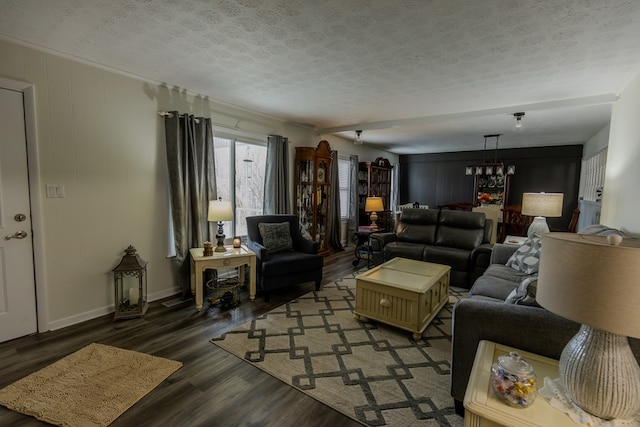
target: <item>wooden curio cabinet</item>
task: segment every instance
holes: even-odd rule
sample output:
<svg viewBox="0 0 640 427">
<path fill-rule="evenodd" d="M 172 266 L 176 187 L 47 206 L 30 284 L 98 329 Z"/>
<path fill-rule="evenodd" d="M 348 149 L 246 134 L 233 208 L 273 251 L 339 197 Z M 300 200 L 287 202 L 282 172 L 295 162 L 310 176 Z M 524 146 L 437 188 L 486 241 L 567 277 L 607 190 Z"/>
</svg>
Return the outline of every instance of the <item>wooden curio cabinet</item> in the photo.
<svg viewBox="0 0 640 427">
<path fill-rule="evenodd" d="M 383 202 L 384 211 L 377 212 L 378 216 L 377 224 L 380 229 L 385 230 L 391 230 L 391 176 L 392 166 L 387 159 L 380 157 L 371 162 L 360 162 L 358 174 L 358 188 L 359 226 L 366 226 L 370 225 L 369 213 L 365 212 L 365 203 L 367 197 L 376 196 L 381 197 Z"/>
<path fill-rule="evenodd" d="M 303 236 L 319 243 L 319 254 L 324 256 L 329 253 L 327 238 L 327 220 L 329 197 L 331 189 L 329 178 L 331 159 L 331 149 L 327 141 L 321 140 L 317 147 L 296 147 L 295 169 L 296 193 L 296 212 L 299 218 L 301 232 Z"/>
<path fill-rule="evenodd" d="M 506 166 L 502 163 L 496 162 L 494 163 L 486 163 L 480 166 L 473 167 L 474 179 L 474 197 L 475 199 L 474 206 L 487 205 L 496 205 L 502 208 L 508 204 L 510 179 L 513 173 L 510 166 Z M 487 195 L 490 200 L 486 199 Z"/>
</svg>

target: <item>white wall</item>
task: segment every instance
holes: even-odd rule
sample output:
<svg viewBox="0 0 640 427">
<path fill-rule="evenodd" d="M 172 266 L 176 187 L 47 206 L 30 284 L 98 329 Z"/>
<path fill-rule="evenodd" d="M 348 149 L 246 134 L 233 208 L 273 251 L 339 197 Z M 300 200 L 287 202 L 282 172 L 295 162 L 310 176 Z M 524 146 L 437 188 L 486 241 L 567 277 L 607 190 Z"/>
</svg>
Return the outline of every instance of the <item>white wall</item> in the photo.
<svg viewBox="0 0 640 427">
<path fill-rule="evenodd" d="M 157 111 L 175 110 L 211 117 L 214 122 L 232 125 L 241 117 L 240 128 L 289 137 L 292 146 L 318 144 L 318 136 L 310 130 L 213 102 L 205 96 L 193 95 L 182 89 L 152 83 L 0 40 L 0 75 L 9 79 L 31 82 L 35 87 L 36 133 L 40 179 L 43 231 L 44 263 L 44 281 L 48 297 L 46 325 L 54 329 L 113 312 L 113 269 L 128 245 L 133 244 L 148 263 L 149 296 L 151 300 L 177 293 L 177 288 L 172 271 L 172 260 L 167 258 L 167 193 L 163 122 Z M 66 191 L 66 198 L 44 198 L 45 184 L 63 184 Z"/>
<path fill-rule="evenodd" d="M 338 151 L 338 155 L 343 158 L 347 158 L 351 155 L 357 155 L 359 162 L 370 162 L 379 157 L 387 158 L 393 166 L 398 163 L 398 155 L 371 147 L 367 146 L 366 143 L 362 145 L 355 145 L 352 140 L 346 139 L 338 136 L 327 134 L 323 134 L 320 138 L 328 141 L 332 149 Z"/>
<path fill-rule="evenodd" d="M 613 105 L 608 150 L 601 219 L 601 223 L 611 227 L 618 228 L 640 237 L 640 191 L 638 186 L 640 182 L 640 74 L 622 91 L 618 102 Z"/>
<path fill-rule="evenodd" d="M 608 146 L 609 140 L 610 128 L 610 124 L 608 124 L 601 129 L 584 144 L 583 153 L 583 159 L 588 158 L 596 154 L 601 151 Z"/>
</svg>

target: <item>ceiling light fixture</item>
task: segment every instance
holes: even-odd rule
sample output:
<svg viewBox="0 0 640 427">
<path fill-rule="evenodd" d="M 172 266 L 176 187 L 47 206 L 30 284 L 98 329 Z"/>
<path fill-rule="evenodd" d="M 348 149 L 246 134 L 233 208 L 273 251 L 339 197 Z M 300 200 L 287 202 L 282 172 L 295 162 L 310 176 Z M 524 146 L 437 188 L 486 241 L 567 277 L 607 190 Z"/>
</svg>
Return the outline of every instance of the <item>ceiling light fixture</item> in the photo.
<svg viewBox="0 0 640 427">
<path fill-rule="evenodd" d="M 516 119 L 515 129 L 521 129 L 522 127 L 522 118 L 524 117 L 525 113 L 523 112 L 516 112 L 518 113 L 513 113 L 513 115 Z"/>
<path fill-rule="evenodd" d="M 500 176 L 507 175 L 515 175 L 515 165 L 511 165 L 505 166 L 501 160 L 498 160 L 498 155 L 499 147 L 498 145 L 499 139 L 502 134 L 491 134 L 489 135 L 484 135 L 484 139 L 483 160 L 481 164 L 466 166 L 465 173 L 467 175 L 496 175 Z M 487 138 L 495 138 L 495 147 L 493 160 L 487 158 Z"/>
<path fill-rule="evenodd" d="M 357 145 L 362 145 L 364 144 L 364 140 L 362 138 L 362 130 L 355 130 L 355 135 L 354 144 Z"/>
</svg>

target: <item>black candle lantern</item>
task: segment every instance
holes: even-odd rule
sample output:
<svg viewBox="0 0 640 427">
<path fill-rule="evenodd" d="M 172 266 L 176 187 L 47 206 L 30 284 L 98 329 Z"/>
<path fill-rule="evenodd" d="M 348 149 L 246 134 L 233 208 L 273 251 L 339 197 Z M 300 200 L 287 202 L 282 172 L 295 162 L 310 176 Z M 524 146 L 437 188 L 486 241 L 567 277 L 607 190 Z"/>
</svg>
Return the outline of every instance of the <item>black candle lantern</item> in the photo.
<svg viewBox="0 0 640 427">
<path fill-rule="evenodd" d="M 146 269 L 147 263 L 136 253 L 136 249 L 130 244 L 118 266 L 113 269 L 114 276 L 115 298 L 115 311 L 114 320 L 138 317 L 144 316 L 149 307 L 147 296 L 147 273 Z"/>
</svg>

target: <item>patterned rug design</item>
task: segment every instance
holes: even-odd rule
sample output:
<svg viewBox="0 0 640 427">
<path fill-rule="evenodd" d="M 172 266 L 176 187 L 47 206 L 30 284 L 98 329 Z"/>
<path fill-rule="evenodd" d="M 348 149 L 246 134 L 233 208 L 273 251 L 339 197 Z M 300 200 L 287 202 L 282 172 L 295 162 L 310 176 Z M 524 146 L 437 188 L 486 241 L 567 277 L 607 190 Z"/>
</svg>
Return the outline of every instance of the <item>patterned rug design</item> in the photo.
<svg viewBox="0 0 640 427">
<path fill-rule="evenodd" d="M 309 293 L 210 341 L 215 344 L 325 404 L 366 425 L 377 426 L 463 426 L 463 418 L 455 414 L 452 399 L 449 394 L 450 378 L 451 315 L 453 303 L 465 294 L 462 289 L 451 288 L 449 302 L 423 333 L 422 339 L 414 341 L 410 332 L 365 319 L 358 322 L 352 317 L 355 301 L 355 274 L 324 286 L 321 291 Z"/>
</svg>

